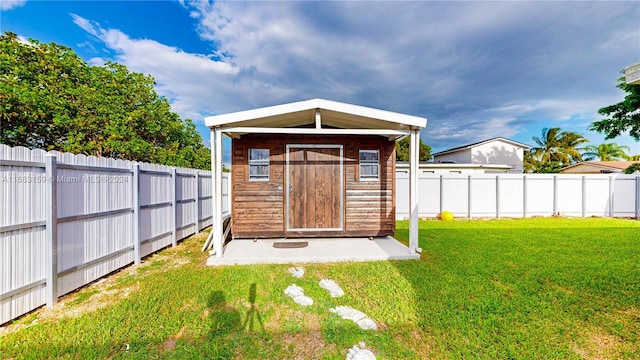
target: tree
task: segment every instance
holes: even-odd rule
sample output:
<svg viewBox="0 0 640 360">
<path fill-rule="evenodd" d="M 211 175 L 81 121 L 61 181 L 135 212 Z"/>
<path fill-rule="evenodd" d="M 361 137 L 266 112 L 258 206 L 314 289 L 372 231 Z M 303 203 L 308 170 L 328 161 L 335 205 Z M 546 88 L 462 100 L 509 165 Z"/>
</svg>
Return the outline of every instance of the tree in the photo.
<svg viewBox="0 0 640 360">
<path fill-rule="evenodd" d="M 598 114 L 608 116 L 608 118 L 593 122 L 588 129 L 606 134 L 605 140 L 612 139 L 619 136 L 625 131 L 629 131 L 630 136 L 634 138 L 636 141 L 640 141 L 640 85 L 626 84 L 625 77 L 621 77 L 618 81 L 617 87 L 627 93 L 623 101 L 616 104 L 604 107 L 598 110 Z"/>
<path fill-rule="evenodd" d="M 640 172 L 640 161 L 639 163 L 635 163 L 626 168 L 623 172 L 625 174 L 633 174 L 636 172 Z"/>
<path fill-rule="evenodd" d="M 590 161 L 597 158 L 601 161 L 610 161 L 623 159 L 627 159 L 630 157 L 624 152 L 631 149 L 627 146 L 621 146 L 616 143 L 605 143 L 594 146 L 596 145 L 591 145 L 584 147 L 583 157 L 588 161 Z"/>
<path fill-rule="evenodd" d="M 543 164 L 558 163 L 565 166 L 582 160 L 582 155 L 579 150 L 578 146 L 589 141 L 581 135 L 570 131 L 563 131 L 559 128 L 543 128 L 541 137 L 534 137 L 532 138 L 536 145 L 530 149 L 532 157 Z"/>
<path fill-rule="evenodd" d="M 0 38 L 0 142 L 12 146 L 21 146 L 148 162 L 187 167 L 210 168 L 210 151 L 205 148 L 192 120 L 188 119 L 182 120 L 177 114 L 172 112 L 167 99 L 156 95 L 154 78 L 142 74 L 130 72 L 125 66 L 111 62 L 101 66 L 91 66 L 75 54 L 72 49 L 54 43 L 43 44 L 35 40 L 23 44 L 13 33 L 4 33 Z"/>
<path fill-rule="evenodd" d="M 409 161 L 410 147 L 410 138 L 406 136 L 403 140 L 396 142 L 396 161 Z M 431 153 L 432 147 L 423 143 L 422 139 L 420 139 L 419 160 L 422 161 L 428 161 L 432 158 Z"/>
<path fill-rule="evenodd" d="M 533 151 L 529 150 L 524 152 L 523 166 L 525 173 L 558 173 L 564 165 L 558 161 L 544 162 L 537 158 L 536 157 Z"/>
</svg>

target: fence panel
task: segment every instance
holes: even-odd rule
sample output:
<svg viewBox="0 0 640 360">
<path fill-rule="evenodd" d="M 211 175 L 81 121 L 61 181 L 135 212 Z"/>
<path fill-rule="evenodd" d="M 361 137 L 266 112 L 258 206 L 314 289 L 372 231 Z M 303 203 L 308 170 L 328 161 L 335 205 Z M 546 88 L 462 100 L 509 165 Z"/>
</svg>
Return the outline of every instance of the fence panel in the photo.
<svg viewBox="0 0 640 360">
<path fill-rule="evenodd" d="M 0 205 L 2 209 L 0 213 L 0 324 L 17 317 L 40 306 L 45 302 L 46 257 L 45 216 L 45 187 L 46 177 L 44 165 L 44 150 L 31 151 L 21 147 L 12 148 L 0 144 L 0 158 L 3 162 L 0 168 Z"/>
<path fill-rule="evenodd" d="M 550 216 L 554 214 L 554 175 L 534 174 L 526 176 L 527 180 L 526 189 L 526 204 L 527 216 Z"/>
<path fill-rule="evenodd" d="M 475 176 L 475 175 L 471 177 L 471 206 L 470 217 L 496 217 L 496 201 L 497 197 L 496 190 L 496 176 L 486 175 L 481 175 Z M 468 214 L 464 216 L 470 216 Z"/>
<path fill-rule="evenodd" d="M 140 247 L 139 256 L 145 256 L 196 232 L 196 224 L 199 220 L 200 230 L 212 224 L 211 172 L 189 169 L 176 169 L 172 167 L 145 163 L 137 164 L 127 161 L 64 153 L 50 152 L 47 158 L 45 151 L 0 145 L 0 204 L 2 208 L 0 215 L 0 325 L 46 303 L 52 305 L 61 296 L 124 266 L 138 261 L 136 249 Z M 47 174 L 47 159 L 54 155 L 55 161 L 49 161 L 52 174 Z M 228 186 L 222 192 L 228 194 Z"/>
<path fill-rule="evenodd" d="M 639 178 L 635 178 L 631 175 L 626 177 L 617 177 L 613 179 L 612 190 L 613 194 L 612 198 L 613 204 L 613 217 L 635 217 L 639 216 L 640 209 L 636 208 L 640 205 L 640 197 L 638 194 L 640 190 L 637 185 L 640 183 Z M 630 195 L 636 193 L 635 197 Z"/>
</svg>

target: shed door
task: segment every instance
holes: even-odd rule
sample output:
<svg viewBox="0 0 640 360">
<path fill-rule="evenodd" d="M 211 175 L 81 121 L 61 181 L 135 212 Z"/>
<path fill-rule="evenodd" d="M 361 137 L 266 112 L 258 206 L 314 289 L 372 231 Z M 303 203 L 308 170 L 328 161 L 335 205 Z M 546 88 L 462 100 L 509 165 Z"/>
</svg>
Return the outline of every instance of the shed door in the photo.
<svg viewBox="0 0 640 360">
<path fill-rule="evenodd" d="M 287 231 L 340 231 L 343 227 L 343 184 L 342 161 L 342 145 L 287 145 L 287 203 Z"/>
</svg>

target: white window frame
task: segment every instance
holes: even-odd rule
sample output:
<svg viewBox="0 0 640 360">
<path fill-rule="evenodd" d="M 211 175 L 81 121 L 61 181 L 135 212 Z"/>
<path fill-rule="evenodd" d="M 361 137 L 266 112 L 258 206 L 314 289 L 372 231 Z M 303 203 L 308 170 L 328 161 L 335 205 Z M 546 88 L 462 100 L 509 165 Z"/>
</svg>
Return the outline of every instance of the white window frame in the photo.
<svg viewBox="0 0 640 360">
<path fill-rule="evenodd" d="M 360 149 L 359 152 L 359 181 L 379 181 L 380 177 L 380 149 Z M 363 175 L 364 172 L 362 172 L 363 166 L 371 167 L 369 166 L 376 165 L 377 169 L 376 175 Z M 373 153 L 377 154 L 377 160 L 362 160 L 362 153 Z"/>
<path fill-rule="evenodd" d="M 266 148 L 249 148 L 247 156 L 248 158 L 248 169 L 249 181 L 270 181 L 270 149 Z M 252 150 L 262 150 L 267 151 L 267 159 L 251 159 Z M 256 174 L 252 174 L 252 166 L 267 166 L 267 175 Z"/>
</svg>

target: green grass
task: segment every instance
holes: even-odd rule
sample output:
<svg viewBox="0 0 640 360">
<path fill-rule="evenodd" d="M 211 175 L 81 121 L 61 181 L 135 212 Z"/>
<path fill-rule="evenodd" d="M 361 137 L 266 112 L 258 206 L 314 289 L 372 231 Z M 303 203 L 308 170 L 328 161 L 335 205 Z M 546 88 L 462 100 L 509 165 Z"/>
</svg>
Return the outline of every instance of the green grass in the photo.
<svg viewBox="0 0 640 360">
<path fill-rule="evenodd" d="M 305 265 L 306 273 L 302 279 L 293 279 L 287 271 L 289 265 L 265 265 L 213 268 L 203 266 L 206 256 L 199 251 L 203 237 L 188 239 L 176 248 L 167 249 L 145 260 L 141 266 L 129 268 L 102 282 L 65 297 L 53 310 L 43 309 L 15 321 L 0 339 L 0 358 L 77 358 L 344 359 L 348 348 L 362 341 L 381 359 L 466 358 L 470 359 L 637 358 L 640 353 L 640 222 L 631 220 L 542 218 L 536 219 L 481 221 L 421 221 L 420 245 L 423 250 L 421 261 L 378 262 Z M 349 305 L 366 313 L 378 323 L 379 331 L 364 331 L 327 310 L 338 305 Z M 291 282 L 303 287 L 316 304 L 301 308 L 282 292 Z M 347 292 L 343 298 L 333 299 L 317 284 L 321 278 L 333 278 Z M 406 241 L 408 234 L 406 222 L 398 222 L 397 238 Z"/>
</svg>

